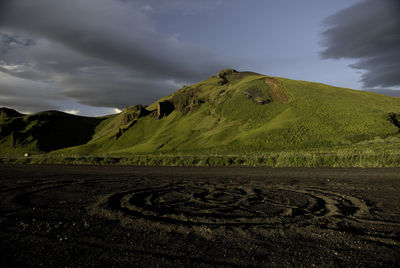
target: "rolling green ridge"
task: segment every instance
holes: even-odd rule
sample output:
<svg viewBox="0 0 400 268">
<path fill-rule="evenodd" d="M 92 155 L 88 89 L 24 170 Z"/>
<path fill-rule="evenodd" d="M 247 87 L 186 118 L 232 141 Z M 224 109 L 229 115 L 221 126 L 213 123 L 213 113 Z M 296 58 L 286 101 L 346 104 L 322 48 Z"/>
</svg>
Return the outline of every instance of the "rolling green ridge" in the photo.
<svg viewBox="0 0 400 268">
<path fill-rule="evenodd" d="M 165 158 L 179 156 L 189 156 L 196 158 L 217 155 L 224 159 L 229 156 L 259 159 L 284 153 L 305 155 L 312 152 L 324 155 L 339 152 L 344 155 L 356 152 L 390 152 L 391 156 L 397 156 L 400 151 L 400 124 L 398 120 L 400 109 L 400 98 L 391 97 L 369 92 L 346 89 L 315 83 L 267 76 L 249 72 L 238 72 L 228 69 L 197 84 L 186 86 L 148 106 L 137 105 L 125 108 L 122 113 L 98 118 L 81 117 L 53 111 L 29 115 L 25 115 L 3 110 L 0 114 L 0 156 L 5 157 L 19 156 L 24 153 L 36 154 L 47 153 L 46 157 L 78 156 L 119 157 L 128 157 L 148 155 L 160 155 Z M 252 160 L 255 165 L 262 164 L 263 160 Z M 400 165 L 394 157 L 390 165 Z"/>
<path fill-rule="evenodd" d="M 77 116 L 57 111 L 48 111 L 30 115 L 23 115 L 21 114 L 9 116 L 4 115 L 0 127 L 0 149 L 1 155 L 9 156 L 27 153 L 33 154 L 50 152 L 59 149 L 84 144 L 91 140 L 96 126 L 104 119 L 100 118 L 93 118 Z M 0 114 L 5 114 L 6 108 L 1 108 Z"/>
</svg>

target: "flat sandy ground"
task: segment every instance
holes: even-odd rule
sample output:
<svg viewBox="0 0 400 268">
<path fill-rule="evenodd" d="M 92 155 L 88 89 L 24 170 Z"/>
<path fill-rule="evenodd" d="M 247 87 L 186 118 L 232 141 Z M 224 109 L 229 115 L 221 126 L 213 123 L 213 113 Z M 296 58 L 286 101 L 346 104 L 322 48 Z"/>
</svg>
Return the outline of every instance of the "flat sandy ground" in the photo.
<svg viewBox="0 0 400 268">
<path fill-rule="evenodd" d="M 44 166 L 0 165 L 0 266 L 54 266 L 58 267 L 95 266 L 133 266 L 144 267 L 165 266 L 169 267 L 186 266 L 206 267 L 213 266 L 336 266 L 340 265 L 375 266 L 398 266 L 400 262 L 400 169 L 320 169 L 216 168 L 135 167 L 89 166 Z"/>
</svg>

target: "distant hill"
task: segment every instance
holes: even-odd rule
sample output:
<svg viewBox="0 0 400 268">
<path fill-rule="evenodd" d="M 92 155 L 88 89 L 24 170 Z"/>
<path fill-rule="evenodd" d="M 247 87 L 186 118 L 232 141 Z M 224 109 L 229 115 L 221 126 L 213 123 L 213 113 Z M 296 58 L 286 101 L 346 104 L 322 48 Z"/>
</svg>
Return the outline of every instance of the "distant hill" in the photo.
<svg viewBox="0 0 400 268">
<path fill-rule="evenodd" d="M 57 111 L 48 111 L 30 115 L 23 115 L 13 110 L 5 108 L 1 108 L 2 121 L 0 127 L 0 155 L 19 155 L 25 153 L 36 153 L 49 152 L 67 147 L 85 144 L 90 141 L 94 133 L 96 126 L 103 120 L 98 118 L 92 118 L 77 116 Z"/>
<path fill-rule="evenodd" d="M 227 69 L 197 84 L 186 86 L 148 106 L 137 105 L 126 108 L 119 114 L 98 118 L 81 117 L 53 111 L 29 115 L 21 115 L 15 111 L 1 112 L 0 155 L 8 155 L 19 154 L 23 152 L 84 155 L 119 154 L 153 153 L 157 152 L 201 154 L 207 153 L 228 154 L 235 154 L 289 150 L 304 150 L 352 145 L 378 139 L 398 143 L 400 124 L 398 119 L 400 110 L 400 98 L 386 96 L 375 93 L 335 87 L 323 84 L 272 77 L 250 72 L 237 72 L 231 69 Z"/>
<path fill-rule="evenodd" d="M 3 107 L 1 108 L 0 109 L 0 123 L 1 123 L 6 120 L 16 117 L 19 117 L 24 115 L 12 109 L 6 108 L 7 107 Z"/>
</svg>

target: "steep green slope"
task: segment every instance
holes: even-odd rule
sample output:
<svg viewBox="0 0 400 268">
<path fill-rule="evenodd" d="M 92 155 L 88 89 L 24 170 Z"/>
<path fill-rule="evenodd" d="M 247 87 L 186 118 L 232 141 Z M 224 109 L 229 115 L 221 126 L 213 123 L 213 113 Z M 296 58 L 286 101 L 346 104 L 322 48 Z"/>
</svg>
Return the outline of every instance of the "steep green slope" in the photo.
<svg viewBox="0 0 400 268">
<path fill-rule="evenodd" d="M 48 111 L 30 115 L 22 115 L 12 109 L 2 108 L 2 111 L 8 111 L 3 113 L 0 129 L 0 154 L 4 156 L 21 155 L 25 153 L 40 153 L 54 151 L 62 148 L 84 144 L 91 140 L 96 126 L 104 119 L 100 118 L 93 118 L 77 116 L 57 111 Z"/>
<path fill-rule="evenodd" d="M 146 107 L 134 106 L 124 110 L 121 114 L 109 117 L 98 125 L 91 141 L 86 144 L 61 150 L 54 153 L 75 154 L 107 154 L 153 153 L 157 152 L 172 153 L 185 153 L 200 154 L 205 153 L 234 154 L 288 150 L 307 150 L 365 143 L 372 141 L 399 143 L 399 125 L 396 117 L 400 109 L 400 99 L 369 92 L 359 91 L 335 87 L 322 84 L 267 76 L 248 72 L 236 72 L 232 70 L 224 70 L 215 76 L 191 86 L 186 86 L 172 94 Z"/>
</svg>

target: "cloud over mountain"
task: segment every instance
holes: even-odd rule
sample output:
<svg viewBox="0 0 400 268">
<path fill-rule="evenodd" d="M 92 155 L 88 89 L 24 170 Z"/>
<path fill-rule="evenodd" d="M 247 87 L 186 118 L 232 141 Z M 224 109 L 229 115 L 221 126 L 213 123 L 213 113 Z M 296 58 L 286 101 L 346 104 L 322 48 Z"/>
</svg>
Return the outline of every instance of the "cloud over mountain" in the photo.
<svg viewBox="0 0 400 268">
<path fill-rule="evenodd" d="M 339 12 L 327 18 L 325 22 L 327 29 L 322 33 L 325 50 L 321 52 L 321 56 L 326 59 L 339 59 L 344 58 L 356 60 L 355 64 L 352 64 L 351 67 L 365 71 L 362 77 L 362 82 L 366 88 L 375 87 L 393 87 L 400 86 L 400 2 L 397 0 L 363 0 L 363 1 Z"/>
<path fill-rule="evenodd" d="M 143 9 L 143 1 L 101 0 L 77 0 L 65 1 L 39 0 L 33 1 L 27 0 L 13 1 L 2 1 L 0 12 L 0 68 L 5 79 L 11 80 L 16 77 L 27 82 L 36 81 L 46 85 L 66 98 L 71 97 L 82 103 L 94 106 L 122 107 L 136 103 L 148 103 L 172 91 L 182 84 L 200 80 L 224 67 L 214 54 L 203 48 L 182 41 L 173 36 L 164 35 L 158 32 L 148 14 L 148 9 Z M 26 91 L 35 91 L 35 88 L 19 87 L 11 91 L 0 90 L 0 102 Z M 45 106 L 34 109 L 39 110 Z"/>
</svg>

